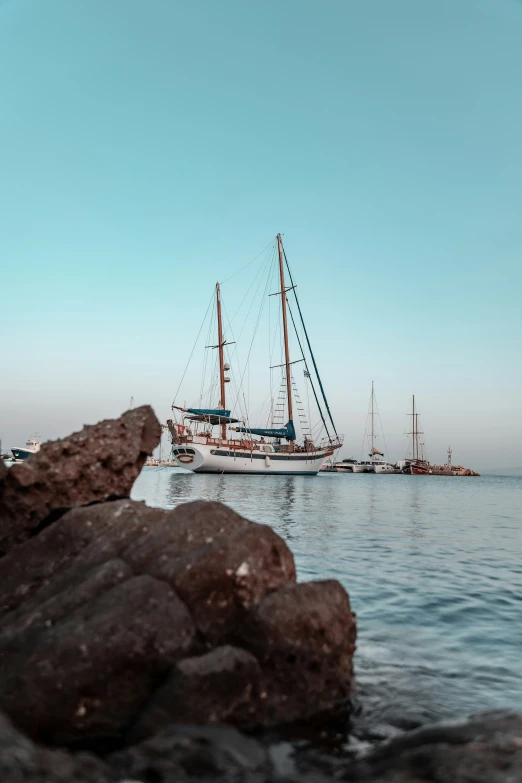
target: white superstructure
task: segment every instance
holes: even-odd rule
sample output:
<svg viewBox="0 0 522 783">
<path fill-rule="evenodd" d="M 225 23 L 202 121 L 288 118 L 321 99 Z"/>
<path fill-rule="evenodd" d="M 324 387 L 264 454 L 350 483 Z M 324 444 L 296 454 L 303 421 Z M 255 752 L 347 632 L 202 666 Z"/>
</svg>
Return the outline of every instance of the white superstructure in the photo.
<svg viewBox="0 0 522 783">
<path fill-rule="evenodd" d="M 40 450 L 41 440 L 35 435 L 30 438 L 26 443 L 25 448 L 17 447 L 13 447 L 11 450 L 15 461 L 23 461 L 27 459 L 32 455 L 36 453 Z"/>
</svg>

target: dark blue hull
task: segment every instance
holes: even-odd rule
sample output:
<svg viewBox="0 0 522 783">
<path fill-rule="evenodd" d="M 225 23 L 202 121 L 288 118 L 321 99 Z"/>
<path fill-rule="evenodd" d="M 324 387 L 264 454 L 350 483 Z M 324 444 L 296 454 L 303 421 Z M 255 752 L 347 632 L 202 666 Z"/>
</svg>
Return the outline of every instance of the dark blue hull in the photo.
<svg viewBox="0 0 522 783">
<path fill-rule="evenodd" d="M 34 452 L 27 449 L 19 448 L 12 448 L 12 452 L 14 459 L 19 460 L 25 460 L 29 458 Z"/>
</svg>

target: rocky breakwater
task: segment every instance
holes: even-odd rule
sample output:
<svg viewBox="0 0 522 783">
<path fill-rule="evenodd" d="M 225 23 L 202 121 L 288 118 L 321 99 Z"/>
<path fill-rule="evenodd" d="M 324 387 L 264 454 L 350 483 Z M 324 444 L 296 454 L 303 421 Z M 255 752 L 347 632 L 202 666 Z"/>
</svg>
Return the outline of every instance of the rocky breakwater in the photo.
<svg viewBox="0 0 522 783">
<path fill-rule="evenodd" d="M 273 725 L 308 717 L 346 701 L 351 688 L 356 625 L 345 590 L 335 580 L 297 584 L 293 556 L 283 540 L 268 526 L 250 522 L 219 503 L 193 502 L 165 512 L 128 499 L 133 482 L 147 457 L 159 440 L 160 428 L 150 407 L 127 412 L 118 420 L 101 422 L 61 441 L 47 444 L 25 464 L 12 467 L 0 477 L 0 538 L 4 555 L 0 559 L 0 709 L 31 739 L 42 743 L 107 747 L 140 741 L 172 723 L 230 723 L 238 726 Z"/>
</svg>

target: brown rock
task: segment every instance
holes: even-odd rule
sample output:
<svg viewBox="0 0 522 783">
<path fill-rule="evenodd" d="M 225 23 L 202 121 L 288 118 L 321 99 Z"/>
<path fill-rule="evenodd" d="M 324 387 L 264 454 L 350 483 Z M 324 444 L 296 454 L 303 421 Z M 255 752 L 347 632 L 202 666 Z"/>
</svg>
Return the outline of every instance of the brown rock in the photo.
<svg viewBox="0 0 522 783">
<path fill-rule="evenodd" d="M 94 567 L 119 556 L 120 552 L 128 546 L 129 541 L 138 539 L 145 534 L 156 524 L 163 524 L 166 512 L 159 509 L 152 509 L 138 502 L 127 499 L 104 504 L 96 504 L 71 510 L 51 525 L 0 560 L 0 614 L 13 610 L 23 602 L 23 612 L 74 584 Z"/>
<path fill-rule="evenodd" d="M 143 406 L 126 412 L 119 419 L 103 421 L 61 440 L 43 444 L 40 451 L 23 464 L 14 465 L 0 477 L 0 551 L 5 553 L 18 543 L 25 540 L 69 508 L 119 497 L 127 497 L 147 457 L 160 440 L 161 428 L 150 406 Z"/>
<path fill-rule="evenodd" d="M 24 729 L 32 738 L 64 743 L 74 740 L 118 734 L 145 703 L 176 660 L 186 656 L 193 644 L 195 631 L 193 622 L 185 606 L 168 586 L 147 576 L 138 576 L 112 588 L 90 604 L 82 606 L 57 625 L 35 633 L 30 644 L 21 645 L 4 663 L 0 691 L 0 704 L 19 727 Z"/>
<path fill-rule="evenodd" d="M 147 573 L 151 568 L 167 568 L 168 564 L 174 562 L 188 553 L 204 548 L 226 538 L 238 530 L 253 524 L 223 504 L 218 502 L 195 501 L 179 505 L 173 510 L 161 512 L 163 516 L 161 524 L 151 527 L 149 532 L 138 542 L 133 540 L 121 554 L 134 570 Z M 168 570 L 163 570 L 161 576 L 168 575 Z"/>
<path fill-rule="evenodd" d="M 88 753 L 73 754 L 60 750 L 52 750 L 36 745 L 17 731 L 6 717 L 0 713 L 0 780 L 4 783 L 114 783 L 114 779 L 105 764 L 99 759 Z"/>
<path fill-rule="evenodd" d="M 272 591 L 295 580 L 294 558 L 282 540 L 268 527 L 249 522 L 220 503 L 194 502 L 166 512 L 128 499 L 72 509 L 0 560 L 0 662 L 6 675 L 0 687 L 0 706 L 34 737 L 63 742 L 116 734 L 136 719 L 176 660 L 202 652 L 235 631 L 246 611 Z M 228 648 L 189 661 L 172 671 L 172 687 L 182 694 L 176 715 L 200 715 L 202 720 L 230 719 L 244 724 L 255 703 L 252 693 L 261 673 L 254 657 L 245 651 Z M 164 641 L 155 649 L 156 636 Z"/>
<path fill-rule="evenodd" d="M 237 635 L 238 643 L 255 654 L 265 674 L 266 692 L 264 696 L 263 720 L 267 723 L 280 723 L 308 717 L 315 713 L 331 709 L 349 697 L 352 681 L 352 658 L 355 648 L 356 626 L 347 593 L 338 582 L 332 580 L 287 586 L 267 596 L 249 612 Z"/>
<path fill-rule="evenodd" d="M 296 586 L 293 556 L 283 540 L 269 527 L 252 523 L 219 503 L 193 502 L 165 512 L 125 498 L 100 504 L 93 501 L 128 491 L 154 439 L 150 433 L 157 423 L 150 409 L 138 409 L 58 443 L 47 445 L 25 465 L 14 466 L 1 483 L 0 537 L 9 551 L 0 561 L 0 706 L 34 738 L 66 743 L 121 736 L 133 725 L 137 736 L 147 736 L 168 721 L 234 722 L 238 725 L 285 722 L 334 706 L 349 693 L 355 627 L 345 591 L 335 582 Z M 16 526 L 7 514 L 17 514 L 22 523 Z"/>
<path fill-rule="evenodd" d="M 204 655 L 181 660 L 176 664 L 164 685 L 158 689 L 131 731 L 129 738 L 132 743 L 153 735 L 171 723 L 196 724 L 216 723 L 251 724 L 256 722 L 262 672 L 256 658 L 246 651 L 230 646 L 219 647 Z"/>
<path fill-rule="evenodd" d="M 107 760 L 113 781 L 122 783 L 298 783 L 294 778 L 280 777 L 274 773 L 274 766 L 267 751 L 260 742 L 244 735 L 232 727 L 223 725 L 195 726 L 171 725 L 164 731 L 139 745 L 111 755 Z M 316 778 L 306 783 L 324 783 Z"/>
<path fill-rule="evenodd" d="M 295 567 L 293 557 L 285 542 L 269 527 L 251 523 L 222 541 L 217 541 L 195 552 L 189 553 L 183 561 L 165 562 L 168 580 L 188 606 L 200 631 L 213 645 L 225 641 L 229 638 L 242 618 L 244 610 L 254 605 L 270 592 L 295 581 Z"/>
<path fill-rule="evenodd" d="M 346 766 L 344 774 L 335 776 L 349 780 L 370 783 L 457 783 L 522 783 L 522 716 L 514 713 L 493 712 L 475 716 L 464 722 L 427 726 L 407 733 L 374 750 L 364 760 Z"/>
<path fill-rule="evenodd" d="M 18 611 L 10 613 L 0 620 L 0 665 L 12 654 L 24 649 L 24 645 L 32 645 L 32 641 L 40 631 L 52 627 L 82 606 L 88 605 L 116 585 L 132 577 L 132 572 L 122 560 L 113 559 L 91 570 L 76 584 L 68 585 L 45 600 L 26 606 L 22 604 Z"/>
</svg>

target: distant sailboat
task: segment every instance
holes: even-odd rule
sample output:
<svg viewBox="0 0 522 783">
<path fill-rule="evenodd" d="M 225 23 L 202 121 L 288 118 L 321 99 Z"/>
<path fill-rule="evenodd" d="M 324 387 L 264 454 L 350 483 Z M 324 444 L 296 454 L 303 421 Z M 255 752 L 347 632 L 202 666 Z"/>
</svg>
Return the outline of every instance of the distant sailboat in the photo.
<svg viewBox="0 0 522 783">
<path fill-rule="evenodd" d="M 378 459 L 384 457 L 384 453 L 375 447 L 375 442 L 377 435 L 375 427 L 375 417 L 378 415 L 375 411 L 376 406 L 374 382 L 372 381 L 369 416 L 370 428 L 368 436 L 369 448 L 368 456 L 370 457 L 370 461 L 361 461 L 362 470 L 356 472 L 390 473 L 395 473 L 395 466 L 383 459 Z"/>
<path fill-rule="evenodd" d="M 418 421 L 419 415 L 416 411 L 415 406 L 415 395 L 412 395 L 412 413 L 408 415 L 412 417 L 412 431 L 406 434 L 411 435 L 411 445 L 412 454 L 411 458 L 407 459 L 402 469 L 402 473 L 414 475 L 425 475 L 430 473 L 430 466 L 428 462 L 424 457 L 423 443 L 420 443 L 419 436 L 423 434 L 419 429 L 419 425 Z"/>
<path fill-rule="evenodd" d="M 450 476 L 479 476 L 479 474 L 472 470 L 463 466 L 456 466 L 452 465 L 452 451 L 449 446 L 446 465 L 433 465 L 425 459 L 424 449 L 424 445 L 419 439 L 419 435 L 425 434 L 419 430 L 419 415 L 415 407 L 415 394 L 412 397 L 412 413 L 408 415 L 412 416 L 412 430 L 409 434 L 412 439 L 412 457 L 405 460 L 401 472 L 406 474 L 413 475 Z"/>
<path fill-rule="evenodd" d="M 229 343 L 224 339 L 220 283 L 216 285 L 217 344 L 209 347 L 218 349 L 219 398 L 217 407 L 187 407 L 173 404 L 172 409 L 181 414 L 181 421 L 168 420 L 167 424 L 171 434 L 173 456 L 181 466 L 198 473 L 230 473 L 276 475 L 295 474 L 316 475 L 323 464 L 342 444 L 342 437 L 337 434 L 310 344 L 280 235 L 277 234 L 278 275 L 280 285 L 282 330 L 284 349 L 283 367 L 283 387 L 285 403 L 280 410 L 287 410 L 287 423 L 273 427 L 273 401 L 271 415 L 272 427 L 230 426 L 245 423 L 233 416 L 226 403 L 226 385 L 230 380 L 226 373 L 231 369 L 225 361 L 224 348 Z M 305 379 L 310 382 L 327 436 L 317 445 L 309 432 L 299 443 L 294 423 L 294 402 L 292 388 L 291 366 L 297 362 L 291 360 L 289 342 L 287 294 L 293 292 L 312 364 L 323 400 L 326 414 L 322 412 L 302 345 L 291 311 L 290 312 L 302 356 L 296 360 L 305 362 Z M 290 288 L 285 284 L 285 261 L 290 277 Z M 329 420 L 330 432 L 326 424 L 326 415 Z"/>
</svg>

